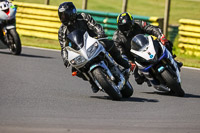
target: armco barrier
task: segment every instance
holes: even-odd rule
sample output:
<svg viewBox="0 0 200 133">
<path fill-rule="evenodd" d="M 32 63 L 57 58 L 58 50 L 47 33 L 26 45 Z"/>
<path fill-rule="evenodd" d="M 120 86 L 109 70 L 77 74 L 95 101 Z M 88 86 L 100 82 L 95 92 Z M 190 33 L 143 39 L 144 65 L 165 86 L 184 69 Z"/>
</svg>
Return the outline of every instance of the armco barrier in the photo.
<svg viewBox="0 0 200 133">
<path fill-rule="evenodd" d="M 179 28 L 179 33 L 180 37 L 179 38 L 179 42 L 178 46 L 181 50 L 181 52 L 189 55 L 199 56 L 200 58 L 200 20 L 180 19 L 182 20 L 179 20 L 180 25 Z"/>
<path fill-rule="evenodd" d="M 51 39 L 57 39 L 58 37 L 57 33 L 59 28 L 61 24 L 58 17 L 58 11 L 57 13 L 58 7 L 56 6 L 52 6 L 48 5 L 27 3 L 18 2 L 14 2 L 12 3 L 18 6 L 17 18 L 16 21 L 17 30 L 21 36 L 22 35 L 37 37 Z M 116 13 L 112 13 L 100 12 L 88 10 L 84 10 L 78 9 L 78 12 L 82 12 L 90 14 L 95 20 L 103 26 L 105 31 L 109 38 L 110 40 L 112 37 L 114 32 L 117 28 L 116 22 L 117 16 L 120 14 Z M 154 17 L 138 16 L 133 15 L 134 18 L 137 19 L 146 21 L 154 25 L 158 26 L 163 27 L 163 18 Z"/>
</svg>

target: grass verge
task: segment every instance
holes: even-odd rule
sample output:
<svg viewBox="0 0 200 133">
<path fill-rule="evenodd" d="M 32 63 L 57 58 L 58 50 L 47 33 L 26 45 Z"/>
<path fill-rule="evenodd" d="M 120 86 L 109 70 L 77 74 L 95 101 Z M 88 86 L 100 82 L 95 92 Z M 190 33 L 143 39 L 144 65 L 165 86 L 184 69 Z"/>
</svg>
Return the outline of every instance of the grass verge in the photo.
<svg viewBox="0 0 200 133">
<path fill-rule="evenodd" d="M 33 37 L 21 36 L 20 35 L 21 42 L 23 46 L 30 46 L 44 48 L 55 49 L 59 50 L 61 49 L 60 46 L 59 41 L 57 40 L 44 39 L 40 38 Z"/>
<path fill-rule="evenodd" d="M 200 68 L 200 57 L 193 56 L 187 55 L 184 54 L 180 52 L 180 48 L 178 48 L 178 41 L 179 35 L 177 35 L 174 41 L 174 44 L 173 51 L 176 55 L 177 56 L 176 59 L 177 60 L 182 62 L 184 66 L 186 66 Z"/>
</svg>

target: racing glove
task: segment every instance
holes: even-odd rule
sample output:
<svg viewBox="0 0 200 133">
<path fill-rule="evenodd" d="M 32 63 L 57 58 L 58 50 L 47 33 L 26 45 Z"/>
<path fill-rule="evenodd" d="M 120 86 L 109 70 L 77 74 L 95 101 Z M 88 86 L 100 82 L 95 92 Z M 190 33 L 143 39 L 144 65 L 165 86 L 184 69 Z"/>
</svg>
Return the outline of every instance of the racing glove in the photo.
<svg viewBox="0 0 200 133">
<path fill-rule="evenodd" d="M 134 63 L 130 62 L 130 70 L 133 72 L 135 69 L 136 65 Z"/>
<path fill-rule="evenodd" d="M 165 46 L 169 44 L 169 43 L 164 34 L 162 34 L 162 35 L 159 40 L 160 40 L 161 43 Z"/>
<path fill-rule="evenodd" d="M 107 36 L 106 35 L 102 33 L 103 34 L 99 34 L 98 33 L 97 38 L 106 38 Z"/>
</svg>

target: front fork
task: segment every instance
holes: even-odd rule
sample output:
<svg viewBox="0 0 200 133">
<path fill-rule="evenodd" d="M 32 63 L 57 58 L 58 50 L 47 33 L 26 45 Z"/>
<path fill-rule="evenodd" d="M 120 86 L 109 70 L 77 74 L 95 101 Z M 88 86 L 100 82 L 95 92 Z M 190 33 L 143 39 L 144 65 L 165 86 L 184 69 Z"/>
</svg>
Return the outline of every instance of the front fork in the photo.
<svg viewBox="0 0 200 133">
<path fill-rule="evenodd" d="M 2 28 L 3 36 L 4 36 L 4 40 L 7 46 L 10 47 L 11 47 L 11 45 L 13 42 L 12 38 L 10 41 L 10 37 L 9 39 L 8 34 L 11 34 L 9 33 L 11 29 L 15 29 L 16 28 L 15 24 L 10 24 L 12 25 L 7 25 Z"/>
<path fill-rule="evenodd" d="M 95 64 L 94 65 L 90 67 L 90 71 L 88 72 L 93 81 L 94 81 L 99 88 L 99 89 L 103 89 L 102 88 L 98 82 L 93 76 L 91 72 L 94 68 L 98 67 L 102 67 L 105 71 L 106 73 L 113 82 L 114 82 L 115 78 L 107 66 L 104 62 L 104 61 L 99 62 L 101 63 Z M 119 81 L 117 85 L 116 85 L 119 90 L 121 90 L 123 87 L 125 83 L 125 79 L 123 75 L 121 74 L 119 74 L 120 81 Z"/>
<path fill-rule="evenodd" d="M 3 35 L 5 36 L 7 34 L 7 30 L 4 28 L 2 28 Z"/>
<path fill-rule="evenodd" d="M 3 40 L 5 44 L 5 45 L 9 47 L 10 42 L 9 44 L 8 33 L 7 35 L 8 32 L 6 28 L 4 28 L 6 27 L 2 28 L 3 38 L 5 40 Z"/>
</svg>

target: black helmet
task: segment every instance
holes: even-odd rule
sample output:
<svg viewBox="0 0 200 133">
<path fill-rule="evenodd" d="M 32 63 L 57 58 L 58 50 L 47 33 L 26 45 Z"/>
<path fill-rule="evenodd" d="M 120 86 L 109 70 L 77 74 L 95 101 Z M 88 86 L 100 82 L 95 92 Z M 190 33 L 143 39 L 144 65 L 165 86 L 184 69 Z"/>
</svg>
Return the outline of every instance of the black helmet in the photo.
<svg viewBox="0 0 200 133">
<path fill-rule="evenodd" d="M 131 49 L 139 51 L 143 50 L 147 47 L 145 46 L 148 46 L 149 42 L 148 37 L 146 37 L 146 36 L 142 34 L 140 34 L 136 35 L 136 36 L 132 38 L 131 43 Z"/>
<path fill-rule="evenodd" d="M 134 24 L 134 19 L 131 15 L 130 13 L 126 12 L 121 14 L 120 14 L 117 19 L 117 22 L 118 28 L 121 32 L 125 33 L 129 33 L 131 31 L 132 27 Z"/>
<path fill-rule="evenodd" d="M 61 22 L 65 25 L 71 25 L 75 22 L 77 13 L 76 8 L 72 2 L 65 2 L 61 4 L 60 5 L 58 9 L 58 14 Z"/>
</svg>

